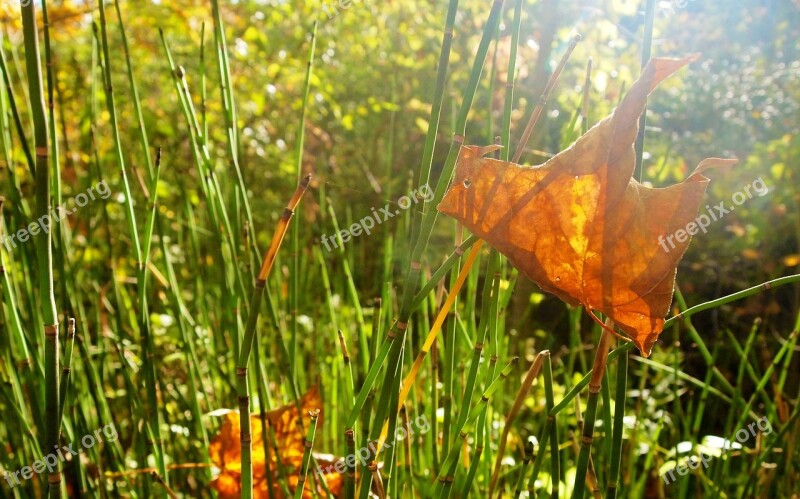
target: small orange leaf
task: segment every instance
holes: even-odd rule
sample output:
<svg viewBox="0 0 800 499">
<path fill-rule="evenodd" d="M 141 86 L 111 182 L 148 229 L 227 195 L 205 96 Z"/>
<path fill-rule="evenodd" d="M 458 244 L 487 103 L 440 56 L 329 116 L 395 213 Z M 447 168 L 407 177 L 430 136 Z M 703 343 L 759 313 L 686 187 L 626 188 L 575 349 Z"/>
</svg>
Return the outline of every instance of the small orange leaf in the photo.
<svg viewBox="0 0 800 499">
<path fill-rule="evenodd" d="M 672 298 L 677 266 L 697 228 L 695 221 L 708 180 L 702 173 L 710 167 L 731 164 L 736 160 L 705 159 L 684 182 L 662 189 L 648 188 L 632 178 L 635 165 L 634 143 L 638 130 L 638 119 L 644 108 L 648 94 L 665 78 L 695 58 L 653 59 L 646 67 L 613 113 L 600 122 L 569 147 L 540 166 L 528 167 L 484 157 L 499 146 L 462 146 L 459 156 L 454 181 L 438 208 L 442 212 L 455 218 L 506 256 L 519 269 L 542 288 L 572 305 L 582 304 L 588 310 L 598 310 L 610 317 L 619 328 L 630 336 L 643 355 L 648 356 L 662 329 Z"/>
<path fill-rule="evenodd" d="M 274 486 L 273 496 L 282 499 L 284 495 L 278 483 L 278 473 L 276 449 L 286 476 L 286 480 L 289 490 L 293 492 L 297 484 L 304 448 L 305 431 L 310 421 L 309 411 L 322 408 L 322 403 L 317 387 L 312 387 L 300 400 L 301 410 L 293 404 L 286 405 L 267 413 L 268 428 L 272 428 L 275 435 L 274 443 L 269 437 L 269 468 L 263 444 L 261 416 L 257 414 L 251 416 L 253 476 L 255 497 L 268 497 L 267 473 L 272 474 Z M 212 440 L 209 447 L 210 460 L 221 470 L 219 476 L 211 483 L 222 499 L 233 499 L 241 496 L 241 458 L 239 413 L 232 411 L 227 414 L 218 434 Z M 336 472 L 325 474 L 327 484 L 334 496 L 338 495 L 342 485 L 342 476 Z M 315 479 L 309 477 L 303 497 L 313 498 L 312 485 Z M 325 497 L 323 489 L 318 484 L 318 495 Z M 321 416 L 318 420 L 318 429 L 322 424 Z M 303 418 L 301 427 L 300 420 L 301 413 Z"/>
<path fill-rule="evenodd" d="M 800 254 L 789 254 L 791 255 L 786 255 L 782 260 L 783 264 L 788 267 L 793 267 L 799 265 L 800 265 Z"/>
</svg>

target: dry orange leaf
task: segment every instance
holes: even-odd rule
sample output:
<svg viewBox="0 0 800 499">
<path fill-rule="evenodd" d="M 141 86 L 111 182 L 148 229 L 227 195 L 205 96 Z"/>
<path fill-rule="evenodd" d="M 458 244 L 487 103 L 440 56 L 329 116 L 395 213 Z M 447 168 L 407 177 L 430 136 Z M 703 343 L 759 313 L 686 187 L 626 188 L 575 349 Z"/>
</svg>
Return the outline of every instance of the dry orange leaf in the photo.
<svg viewBox="0 0 800 499">
<path fill-rule="evenodd" d="M 317 387 L 313 387 L 301 397 L 301 411 L 293 404 L 286 405 L 267 413 L 268 424 L 274 429 L 276 443 L 270 439 L 270 462 L 269 471 L 274 479 L 273 495 L 282 499 L 284 495 L 278 483 L 277 457 L 281 461 L 289 490 L 293 493 L 298 481 L 298 474 L 302 463 L 305 435 L 303 429 L 308 427 L 310 420 L 309 411 L 322 408 L 322 403 Z M 211 461 L 221 470 L 220 474 L 212 483 L 220 498 L 226 499 L 240 498 L 241 468 L 240 429 L 238 412 L 231 411 L 227 414 L 218 434 L 212 439 L 209 448 Z M 262 428 L 260 416 L 256 414 L 251 416 L 254 497 L 268 497 L 268 488 L 266 458 L 262 436 Z M 342 485 L 342 476 L 336 472 L 325 474 L 327 484 L 333 495 L 338 495 Z M 309 475 L 303 497 L 313 498 L 312 486 L 315 482 Z M 319 496 L 326 497 L 323 489 L 318 485 Z M 303 418 L 303 427 L 299 426 L 299 416 L 302 412 Z M 321 416 L 318 421 L 318 430 L 322 424 Z"/>
<path fill-rule="evenodd" d="M 731 164 L 736 160 L 705 159 L 684 182 L 665 188 L 648 188 L 632 178 L 635 165 L 634 143 L 638 130 L 638 119 L 643 111 L 648 94 L 664 79 L 696 58 L 689 57 L 681 59 L 652 59 L 613 113 L 601 121 L 569 147 L 540 166 L 528 167 L 484 157 L 499 146 L 463 146 L 460 151 L 454 181 L 437 210 L 455 218 L 506 256 L 519 269 L 542 288 L 572 305 L 582 304 L 588 310 L 598 310 L 610 317 L 620 329 L 630 336 L 643 355 L 648 356 L 661 331 L 672 299 L 677 266 L 689 243 L 691 230 L 709 180 L 701 174 L 710 167 Z M 670 237 L 671 244 L 663 244 Z"/>
</svg>

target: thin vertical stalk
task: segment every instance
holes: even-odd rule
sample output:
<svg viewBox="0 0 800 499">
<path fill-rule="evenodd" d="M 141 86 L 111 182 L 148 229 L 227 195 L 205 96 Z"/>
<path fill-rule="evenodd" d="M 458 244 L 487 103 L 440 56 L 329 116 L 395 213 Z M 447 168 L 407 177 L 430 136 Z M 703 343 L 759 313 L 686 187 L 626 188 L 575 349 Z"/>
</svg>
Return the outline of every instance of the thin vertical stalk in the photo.
<svg viewBox="0 0 800 499">
<path fill-rule="evenodd" d="M 518 163 L 525 149 L 527 143 L 548 99 L 551 92 L 558 80 L 563 69 L 576 46 L 581 39 L 581 35 L 576 35 L 572 40 L 561 60 L 549 80 L 534 110 L 518 143 L 513 157 L 511 161 L 514 163 Z"/>
<path fill-rule="evenodd" d="M 378 403 L 379 413 L 376 421 L 383 421 L 385 414 L 381 414 L 391 403 L 391 392 L 400 388 L 399 371 L 398 367 L 412 310 L 411 306 L 416 289 L 418 285 L 422 267 L 421 259 L 429 240 L 438 212 L 431 207 L 439 203 L 444 195 L 453 173 L 460 146 L 464 141 L 467 117 L 471 108 L 486 58 L 489 46 L 496 31 L 502 9 L 503 0 L 495 0 L 493 4 L 479 44 L 456 122 L 455 131 L 443 169 L 435 190 L 433 200 L 425 204 L 426 209 L 415 237 L 408 270 L 405 278 L 400 301 L 400 311 L 399 316 L 382 347 L 378 355 L 380 362 L 373 365 L 368 374 L 376 375 L 384 360 L 388 355 L 387 374 L 384 383 L 390 385 L 391 390 L 382 392 Z M 381 424 L 375 424 L 372 429 L 380 432 Z M 454 7 L 455 0 L 451 0 L 451 7 Z M 453 36 L 446 32 L 445 37 Z M 374 433 L 375 438 L 380 435 Z"/>
<path fill-rule="evenodd" d="M 317 422 L 320 411 L 318 408 L 312 411 L 309 411 L 310 417 L 310 422 L 304 444 L 304 451 L 300 473 L 298 479 L 298 483 L 294 495 L 294 499 L 301 499 L 304 492 L 312 450 L 315 437 Z"/>
<path fill-rule="evenodd" d="M 35 179 L 36 173 L 35 160 L 30 150 L 30 148 L 16 103 L 16 99 L 14 95 L 12 83 L 10 77 L 8 63 L 6 59 L 5 52 L 0 45 L 0 70 L 2 71 L 5 88 L 7 94 L 9 106 L 16 130 L 19 137 L 23 152 L 26 158 L 30 173 Z M 23 17 L 23 29 L 24 27 L 24 15 Z"/>
<path fill-rule="evenodd" d="M 150 181 L 154 174 L 154 169 L 153 162 L 150 155 L 150 148 L 140 100 L 138 88 L 133 71 L 133 65 L 131 61 L 128 40 L 119 3 L 119 0 L 114 0 L 114 5 L 117 17 L 122 45 L 122 49 L 126 65 L 128 81 L 130 86 L 132 102 L 134 106 L 137 129 L 142 149 L 142 155 L 147 170 L 148 176 L 147 180 Z"/>
<path fill-rule="evenodd" d="M 355 496 L 355 481 L 356 477 L 355 466 L 355 459 L 346 459 L 350 456 L 355 456 L 355 441 L 354 430 L 350 429 L 345 432 L 346 447 L 347 451 L 345 457 L 345 462 L 347 467 L 344 479 L 344 486 L 345 490 L 344 497 L 346 499 L 353 499 Z"/>
<path fill-rule="evenodd" d="M 527 468 L 530 462 L 533 457 L 533 443 L 528 440 L 525 444 L 523 460 L 523 463 L 520 469 L 515 489 L 514 495 L 515 499 L 520 497 L 523 487 L 524 480 Z M 488 495 L 491 497 L 491 494 Z"/>
<path fill-rule="evenodd" d="M 510 156 L 511 128 L 511 116 L 513 108 L 513 104 L 516 70 L 516 60 L 520 36 L 522 5 L 524 0 L 517 0 L 514 9 L 514 18 L 512 24 L 512 33 L 508 66 L 506 81 L 506 87 L 502 126 L 501 131 L 501 141 L 503 148 L 501 152 L 501 156 L 504 161 L 508 161 Z"/>
<path fill-rule="evenodd" d="M 583 499 L 585 490 L 591 450 L 599 396 L 611 344 L 614 338 L 605 327 L 602 331 L 598 345 L 589 386 L 589 395 L 584 419 L 580 452 L 576 466 L 575 482 L 572 495 L 573 499 Z M 608 318 L 605 325 L 609 328 L 613 328 L 615 324 Z"/>
<path fill-rule="evenodd" d="M 354 402 L 354 380 L 350 355 L 347 346 L 346 340 L 341 330 L 338 331 L 338 336 L 343 358 L 343 364 L 346 380 L 346 389 L 345 393 L 347 400 L 347 404 L 352 405 Z"/>
<path fill-rule="evenodd" d="M 495 460 L 495 464 L 489 488 L 489 497 L 492 497 L 499 474 L 509 433 L 512 427 L 514 420 L 521 409 L 526 399 L 535 379 L 539 376 L 545 358 L 549 356 L 549 351 L 545 350 L 537 354 L 531 365 L 527 374 L 522 383 L 513 403 L 511 408 L 506 416 L 501 437 L 498 445 L 497 456 Z"/>
<path fill-rule="evenodd" d="M 300 273 L 299 264 L 300 255 L 299 230 L 299 225 L 295 224 L 292 228 L 291 239 L 291 272 L 290 311 L 291 331 L 289 347 L 289 354 L 292 359 L 292 366 L 296 365 L 298 334 L 298 325 L 297 318 L 299 303 L 299 277 Z M 300 118 L 296 136 L 295 157 L 297 179 L 298 183 L 302 177 L 303 154 L 304 150 L 305 127 L 312 72 L 317 36 L 318 21 L 314 21 L 311 33 L 311 40 L 305 76 Z M 297 374 L 293 366 L 291 373 L 296 382 Z"/>
<path fill-rule="evenodd" d="M 36 235 L 40 301 L 44 323 L 45 345 L 45 375 L 44 379 L 45 405 L 45 455 L 58 445 L 60 430 L 60 416 L 59 349 L 58 324 L 53 285 L 52 233 L 48 230 Z M 48 221 L 51 208 L 51 183 L 49 158 L 48 127 L 45 113 L 44 94 L 35 9 L 34 2 L 22 2 L 21 11 L 23 26 L 26 65 L 31 106 L 31 113 L 34 123 L 35 165 L 36 217 L 41 220 L 47 217 Z M 61 467 L 59 462 L 48 474 L 48 493 L 50 497 L 61 497 Z"/>
<path fill-rule="evenodd" d="M 472 249 L 466 260 L 464 265 L 459 274 L 457 279 L 428 334 L 422 347 L 403 383 L 396 407 L 395 415 L 403 406 L 420 369 L 445 320 L 463 285 L 480 251 L 482 240 L 472 248 Z M 379 438 L 377 446 L 379 450 L 386 439 L 388 423 L 385 422 Z M 479 347 L 476 343 L 476 350 L 479 358 L 482 345 Z M 470 402 L 466 399 L 465 404 Z"/>
<path fill-rule="evenodd" d="M 352 301 L 355 313 L 358 330 L 359 345 L 362 350 L 365 350 L 366 342 L 366 328 L 364 316 L 356 284 L 351 269 L 350 263 L 345 252 L 344 243 L 340 234 L 338 219 L 334 210 L 333 204 L 329 202 L 327 206 L 330 217 L 335 230 L 334 241 L 332 241 L 336 248 L 341 258 L 342 264 L 342 269 L 346 279 L 347 291 L 349 296 Z M 367 371 L 368 365 L 366 356 L 361 355 L 362 373 Z"/>
<path fill-rule="evenodd" d="M 250 400 L 248 382 L 248 365 L 255 337 L 260 306 L 269 275 L 294 212 L 309 184 L 311 176 L 303 178 L 283 212 L 274 233 L 270 246 L 263 259 L 252 293 L 248 317 L 238 357 L 236 372 L 236 384 L 240 414 L 241 476 L 241 490 L 243 499 L 253 497 L 252 439 L 250 415 Z"/>
<path fill-rule="evenodd" d="M 75 319 L 73 318 L 69 318 L 68 323 L 64 356 L 62 366 L 62 373 L 60 381 L 60 398 L 59 421 L 63 421 L 63 413 L 68 391 L 71 371 L 71 363 L 76 332 Z"/>
<path fill-rule="evenodd" d="M 614 499 L 617 495 L 620 482 L 619 475 L 621 460 L 623 438 L 625 405 L 627 385 L 628 362 L 629 354 L 621 354 L 617 360 L 616 386 L 615 401 L 614 422 L 612 438 L 612 449 L 606 496 L 609 499 Z"/>
<path fill-rule="evenodd" d="M 656 0 L 645 0 L 645 21 L 641 61 L 641 69 L 645 67 L 651 56 L 653 30 L 654 26 L 655 8 Z M 643 175 L 643 158 L 645 137 L 647 106 L 645 105 L 639 119 L 638 130 L 638 134 L 634 145 L 636 161 L 633 178 L 642 181 Z"/>
<path fill-rule="evenodd" d="M 519 359 L 515 356 L 503 369 L 495 380 L 486 388 L 477 404 L 471 408 L 464 422 L 451 443 L 450 450 L 441 467 L 437 477 L 437 494 L 439 498 L 448 496 L 453 482 L 452 472 L 458 461 L 461 450 L 458 440 L 465 441 L 469 434 L 475 430 L 476 422 L 478 418 L 487 408 L 489 401 L 496 391 L 501 387 L 503 382 L 509 375 Z"/>
<path fill-rule="evenodd" d="M 539 449 L 535 458 L 532 473 L 527 486 L 530 497 L 536 497 L 535 490 L 535 484 L 544 459 L 545 451 L 548 447 L 548 441 L 550 442 L 551 456 L 551 469 L 552 497 L 557 498 L 558 494 L 560 478 L 560 459 L 558 437 L 558 432 L 555 415 L 551 412 L 554 406 L 552 366 L 550 352 L 546 350 L 541 353 L 544 359 L 543 362 L 543 373 L 546 402 L 546 407 L 548 411 L 546 421 L 538 442 Z"/>
</svg>

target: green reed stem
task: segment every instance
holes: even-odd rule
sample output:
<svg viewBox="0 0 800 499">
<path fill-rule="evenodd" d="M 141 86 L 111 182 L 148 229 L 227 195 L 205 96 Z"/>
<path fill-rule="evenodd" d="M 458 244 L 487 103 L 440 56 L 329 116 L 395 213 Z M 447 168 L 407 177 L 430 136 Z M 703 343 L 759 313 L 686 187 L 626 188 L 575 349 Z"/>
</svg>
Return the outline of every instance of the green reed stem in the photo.
<svg viewBox="0 0 800 499">
<path fill-rule="evenodd" d="M 645 22 L 641 61 L 641 69 L 645 67 L 651 56 L 656 0 L 645 0 Z M 636 160 L 635 168 L 633 178 L 641 181 L 643 177 L 643 161 L 644 145 L 645 141 L 647 106 L 645 105 L 639 119 L 639 123 L 638 134 L 634 145 Z"/>
<path fill-rule="evenodd" d="M 293 366 L 292 375 L 296 380 L 297 374 L 294 368 L 297 354 L 298 330 L 297 314 L 299 306 L 300 246 L 299 225 L 295 224 L 292 228 L 291 239 L 291 269 L 290 310 L 291 332 L 289 346 L 289 352 Z M 295 162 L 297 181 L 301 179 L 303 174 L 302 170 L 306 119 L 314 56 L 316 46 L 318 21 L 314 21 L 311 33 L 311 40 L 305 76 L 300 119 L 295 148 Z"/>
<path fill-rule="evenodd" d="M 45 455 L 58 445 L 60 430 L 60 388 L 58 323 L 53 284 L 52 234 L 49 230 L 34 236 L 36 238 L 40 301 L 44 323 L 45 343 L 45 375 L 44 379 L 45 421 Z M 32 117 L 34 124 L 36 215 L 38 219 L 49 218 L 51 210 L 51 186 L 48 137 L 48 127 L 45 112 L 44 95 L 35 9 L 33 2 L 21 3 L 26 65 Z M 48 497 L 61 497 L 61 466 L 58 462 L 48 477 Z"/>
<path fill-rule="evenodd" d="M 309 412 L 310 416 L 310 422 L 304 444 L 305 447 L 297 486 L 295 490 L 294 497 L 296 499 L 301 499 L 303 496 L 310 461 L 315 437 L 317 423 L 320 411 L 321 410 L 317 409 Z"/>
<path fill-rule="evenodd" d="M 252 440 L 250 410 L 250 400 L 248 382 L 248 366 L 252 349 L 256 334 L 256 328 L 261 302 L 265 292 L 267 280 L 295 209 L 299 203 L 310 182 L 310 175 L 303 179 L 281 215 L 269 248 L 264 257 L 257 279 L 253 288 L 247 321 L 238 357 L 236 372 L 236 385 L 240 415 L 241 473 L 241 490 L 243 499 L 252 498 L 253 492 Z M 294 397 L 297 402 L 296 387 Z"/>
<path fill-rule="evenodd" d="M 611 499 L 616 498 L 620 481 L 619 473 L 620 469 L 623 443 L 625 405 L 627 386 L 628 360 L 629 357 L 627 353 L 619 356 L 617 363 L 615 403 L 612 440 L 612 449 L 609 474 L 608 476 L 606 498 Z"/>
<path fill-rule="evenodd" d="M 534 447 L 532 442 L 526 441 L 524 449 L 523 463 L 520 469 L 515 488 L 514 497 L 515 499 L 519 498 L 523 489 L 524 480 L 527 469 L 528 466 L 533 457 Z"/>
<path fill-rule="evenodd" d="M 461 445 L 458 440 L 465 441 L 469 434 L 475 430 L 476 422 L 479 416 L 486 410 L 489 401 L 496 391 L 502 386 L 503 382 L 508 376 L 519 360 L 516 356 L 504 368 L 499 375 L 486 389 L 483 393 L 480 399 L 468 412 L 466 419 L 453 439 L 447 456 L 443 462 L 438 475 L 436 488 L 438 492 L 438 497 L 447 497 L 452 486 L 453 480 L 452 473 L 454 468 L 457 464 L 461 451 Z"/>
<path fill-rule="evenodd" d="M 586 411 L 585 410 L 580 452 L 576 466 L 575 482 L 572 495 L 573 499 L 583 499 L 589 465 L 590 454 L 593 441 L 593 436 L 597 410 L 597 406 L 609 350 L 613 340 L 611 333 L 603 329 L 598 345 L 589 386 L 589 393 Z M 612 322 L 606 321 L 608 327 L 614 327 Z"/>
</svg>

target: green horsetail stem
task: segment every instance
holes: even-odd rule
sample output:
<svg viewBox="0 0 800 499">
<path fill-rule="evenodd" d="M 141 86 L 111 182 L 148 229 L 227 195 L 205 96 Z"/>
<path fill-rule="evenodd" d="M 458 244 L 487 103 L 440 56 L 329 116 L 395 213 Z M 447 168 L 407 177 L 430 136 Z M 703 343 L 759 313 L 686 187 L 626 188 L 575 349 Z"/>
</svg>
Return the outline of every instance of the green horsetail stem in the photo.
<svg viewBox="0 0 800 499">
<path fill-rule="evenodd" d="M 549 357 L 549 351 L 545 350 L 536 355 L 525 377 L 515 398 L 511 408 L 506 416 L 501 437 L 498 446 L 497 455 L 493 472 L 489 487 L 489 496 L 492 497 L 500 471 L 509 433 L 518 414 L 522 407 L 535 379 L 540 375 L 546 357 Z"/>
<path fill-rule="evenodd" d="M 303 178 L 283 212 L 274 233 L 270 246 L 263 259 L 252 294 L 248 317 L 238 357 L 236 372 L 236 385 L 239 404 L 240 419 L 241 469 L 241 487 L 243 499 L 253 498 L 252 439 L 250 415 L 250 400 L 248 382 L 248 365 L 255 337 L 260 306 L 269 275 L 272 268 L 294 212 L 310 182 L 311 176 L 309 175 Z"/>
<path fill-rule="evenodd" d="M 560 471 L 560 457 L 558 441 L 558 430 L 555 415 L 547 413 L 546 421 L 538 440 L 539 449 L 535 458 L 532 473 L 527 485 L 527 489 L 530 497 L 536 497 L 535 486 L 548 444 L 550 441 L 551 457 L 551 475 L 552 489 L 551 496 L 557 499 L 559 491 Z M 545 392 L 546 408 L 550 411 L 554 406 L 552 366 L 550 351 L 543 351 L 543 372 Z"/>
<path fill-rule="evenodd" d="M 534 446 L 532 442 L 526 441 L 524 449 L 523 463 L 520 469 L 515 488 L 514 497 L 515 499 L 519 498 L 523 489 L 524 479 L 526 472 L 528 466 L 533 457 Z"/>
<path fill-rule="evenodd" d="M 627 387 L 628 362 L 629 354 L 621 354 L 617 360 L 616 385 L 612 440 L 612 449 L 610 467 L 607 482 L 606 498 L 613 499 L 617 497 L 620 479 L 619 475 L 621 463 L 624 426 L 624 411 Z"/>
<path fill-rule="evenodd" d="M 45 349 L 44 397 L 45 405 L 45 449 L 49 450 L 58 446 L 60 431 L 60 417 L 59 347 L 58 324 L 53 285 L 52 232 L 44 231 L 35 236 L 36 242 L 40 300 L 44 325 Z M 21 2 L 26 65 L 31 109 L 34 124 L 35 164 L 36 219 L 48 217 L 51 210 L 51 179 L 48 137 L 48 127 L 45 113 L 44 94 L 35 8 L 33 2 Z M 61 498 L 61 487 L 62 479 L 60 461 L 52 469 L 48 468 L 48 496 Z"/>
<path fill-rule="evenodd" d="M 469 434 L 475 430 L 477 420 L 480 414 L 486 410 L 489 401 L 494 394 L 501 386 L 518 362 L 519 358 L 515 356 L 504 368 L 496 379 L 486 388 L 478 402 L 470 409 L 465 421 L 461 426 L 457 434 L 453 437 L 448 455 L 443 462 L 439 473 L 437 477 L 437 482 L 436 487 L 438 491 L 438 497 L 447 497 L 452 486 L 453 478 L 452 474 L 454 469 L 458 462 L 461 451 L 461 447 L 458 441 L 465 441 Z"/>
<path fill-rule="evenodd" d="M 607 329 L 603 329 L 598 345 L 589 386 L 589 395 L 583 423 L 580 452 L 576 466 L 575 482 L 572 495 L 573 499 L 583 499 L 587 478 L 590 454 L 592 446 L 599 395 L 605 372 L 606 364 L 613 338 L 611 334 Z M 605 325 L 612 329 L 615 324 L 608 318 Z"/>
<path fill-rule="evenodd" d="M 290 356 L 292 376 L 297 384 L 297 368 L 298 321 L 297 317 L 299 305 L 300 248 L 299 225 L 295 224 L 292 228 L 291 237 L 291 265 L 289 317 L 291 329 L 288 351 Z M 305 127 L 314 56 L 316 47 L 318 22 L 314 21 L 311 33 L 311 40 L 305 74 L 301 109 L 295 148 L 295 166 L 298 183 L 303 175 L 302 169 L 304 154 Z"/>
<path fill-rule="evenodd" d="M 298 483 L 294 495 L 295 499 L 302 499 L 308 472 L 309 464 L 311 460 L 313 445 L 315 437 L 317 422 L 320 412 L 319 408 L 314 410 L 309 412 L 310 418 L 310 422 L 304 444 L 304 451 L 301 468 L 298 478 Z"/>
</svg>

